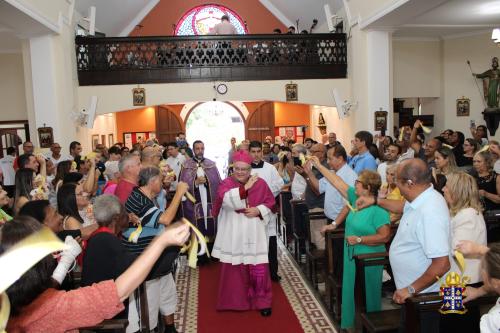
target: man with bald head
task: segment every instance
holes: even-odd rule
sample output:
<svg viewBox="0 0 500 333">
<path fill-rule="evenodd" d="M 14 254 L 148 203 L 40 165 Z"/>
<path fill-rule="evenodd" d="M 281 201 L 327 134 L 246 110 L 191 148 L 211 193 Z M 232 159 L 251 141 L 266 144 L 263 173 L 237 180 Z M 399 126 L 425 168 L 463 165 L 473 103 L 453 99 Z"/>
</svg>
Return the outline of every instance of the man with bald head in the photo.
<svg viewBox="0 0 500 333">
<path fill-rule="evenodd" d="M 334 148 L 335 146 L 340 145 L 340 142 L 337 141 L 337 138 L 336 133 L 332 132 L 331 131 L 328 135 L 328 143 L 324 146 L 326 146 L 326 150 L 331 149 L 329 148 Z"/>
<path fill-rule="evenodd" d="M 153 166 L 158 167 L 162 157 L 161 153 L 157 147 L 152 147 L 148 146 L 143 149 L 141 153 L 141 158 L 142 166 L 145 167 Z"/>
<path fill-rule="evenodd" d="M 404 304 L 405 300 L 415 294 L 439 291 L 440 286 L 435 276 L 442 277 L 447 273 L 450 267 L 449 256 L 451 252 L 450 245 L 450 220 L 448 208 L 443 196 L 436 191 L 431 184 L 431 172 L 424 161 L 420 159 L 409 159 L 400 163 L 397 169 L 397 185 L 406 202 L 383 199 L 378 199 L 378 205 L 390 211 L 403 214 L 396 234 L 390 248 L 389 255 L 397 289 L 392 299 L 399 304 Z M 366 206 L 367 201 L 373 204 L 373 199 L 363 198 L 357 202 L 359 208 Z M 422 323 L 433 320 L 429 318 Z"/>
<path fill-rule="evenodd" d="M 305 179 L 307 183 L 305 191 L 305 201 L 308 207 L 309 213 L 318 213 L 324 211 L 324 205 L 325 193 L 319 193 L 314 190 L 313 182 L 317 182 L 324 177 L 316 168 L 309 168 L 305 170 L 303 165 L 295 165 L 295 171 Z M 324 249 L 325 244 L 324 241 L 324 236 L 321 235 L 320 231 L 327 223 L 327 219 L 316 219 L 310 221 L 311 237 L 311 241 L 315 244 L 318 249 Z M 312 155 L 317 157 L 323 166 L 329 168 L 326 158 L 326 146 L 318 143 L 312 146 L 309 151 Z M 297 228 L 304 227 L 303 225 L 296 226 Z M 301 231 L 305 233 L 306 229 Z"/>
</svg>

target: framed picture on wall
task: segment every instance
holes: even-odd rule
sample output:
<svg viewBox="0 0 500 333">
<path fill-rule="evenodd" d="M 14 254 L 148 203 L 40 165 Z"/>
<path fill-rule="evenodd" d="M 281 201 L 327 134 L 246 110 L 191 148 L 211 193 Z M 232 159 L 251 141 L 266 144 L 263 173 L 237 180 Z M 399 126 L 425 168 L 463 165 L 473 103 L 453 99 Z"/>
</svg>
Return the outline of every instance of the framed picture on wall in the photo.
<svg viewBox="0 0 500 333">
<path fill-rule="evenodd" d="M 112 147 L 114 144 L 114 135 L 112 134 L 108 134 L 108 147 Z"/>
<path fill-rule="evenodd" d="M 462 98 L 458 99 L 457 98 L 456 106 L 457 117 L 464 116 L 469 116 L 470 114 L 470 99 L 466 98 L 463 95 Z"/>
<path fill-rule="evenodd" d="M 91 138 L 92 138 L 92 151 L 96 151 L 95 150 L 98 144 L 100 144 L 100 138 L 99 134 L 93 134 Z"/>
<path fill-rule="evenodd" d="M 286 84 L 285 88 L 286 94 L 286 100 L 287 102 L 292 101 L 298 101 L 298 85 L 296 84 L 292 84 L 292 83 L 290 84 Z"/>
<path fill-rule="evenodd" d="M 145 106 L 146 104 L 145 88 L 134 88 L 132 89 L 133 95 L 133 105 L 136 106 Z"/>
<path fill-rule="evenodd" d="M 38 132 L 40 147 L 43 148 L 50 148 L 51 146 L 54 142 L 53 133 L 53 129 L 50 127 L 40 127 L 42 128 L 38 128 Z"/>
</svg>

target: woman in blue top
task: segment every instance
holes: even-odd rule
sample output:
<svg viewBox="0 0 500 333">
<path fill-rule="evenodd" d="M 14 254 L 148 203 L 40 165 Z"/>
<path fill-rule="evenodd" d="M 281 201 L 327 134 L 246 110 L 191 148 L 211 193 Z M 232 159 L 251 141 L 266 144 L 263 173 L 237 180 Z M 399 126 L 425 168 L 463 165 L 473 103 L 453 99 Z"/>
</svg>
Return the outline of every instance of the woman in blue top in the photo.
<svg viewBox="0 0 500 333">
<path fill-rule="evenodd" d="M 343 277 L 342 286 L 341 327 L 343 329 L 354 327 L 355 310 L 354 297 L 354 287 L 356 271 L 354 257 L 355 255 L 386 252 L 385 244 L 390 240 L 390 217 L 388 212 L 377 205 L 373 205 L 358 211 L 354 207 L 358 196 L 373 196 L 376 200 L 381 183 L 380 175 L 375 171 L 365 170 L 360 173 L 354 187 L 348 186 L 342 179 L 322 165 L 316 157 L 311 157 L 311 161 L 314 166 L 340 193 L 348 201 L 350 210 L 346 220 L 345 233 Z M 365 276 L 366 304 L 367 312 L 381 311 L 381 294 L 383 266 L 372 266 L 365 269 Z"/>
</svg>

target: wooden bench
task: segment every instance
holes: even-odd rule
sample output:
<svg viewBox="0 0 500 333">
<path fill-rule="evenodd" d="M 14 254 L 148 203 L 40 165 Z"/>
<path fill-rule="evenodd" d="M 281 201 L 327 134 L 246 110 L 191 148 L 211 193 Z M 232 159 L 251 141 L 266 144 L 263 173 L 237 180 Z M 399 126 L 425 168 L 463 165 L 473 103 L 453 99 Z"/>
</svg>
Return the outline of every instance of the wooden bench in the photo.
<svg viewBox="0 0 500 333">
<path fill-rule="evenodd" d="M 306 263 L 308 271 L 308 276 L 315 289 L 318 289 L 318 282 L 317 273 L 318 263 L 323 263 L 323 267 L 326 267 L 325 262 L 326 254 L 325 256 L 326 250 L 318 249 L 312 241 L 311 233 L 310 222 L 316 220 L 326 220 L 326 217 L 323 212 L 319 212 L 315 213 L 304 212 L 304 222 L 306 230 L 305 236 L 306 258 Z"/>
<path fill-rule="evenodd" d="M 343 249 L 345 234 L 344 235 L 345 228 L 339 228 L 334 230 L 328 231 L 325 235 L 326 263 L 327 263 L 326 289 L 326 296 L 329 304 L 329 308 L 333 315 L 335 321 L 340 321 L 342 288 L 343 257 Z"/>
<path fill-rule="evenodd" d="M 150 333 L 149 322 L 149 315 L 147 297 L 145 282 L 144 282 L 134 291 L 135 295 L 136 301 L 139 305 L 140 310 L 139 317 L 139 333 Z M 83 333 L 96 332 L 104 332 L 125 333 L 128 325 L 128 319 L 107 319 L 96 325 L 88 327 L 80 328 L 79 331 Z M 80 286 L 81 278 L 81 272 L 72 272 L 71 276 L 73 280 L 78 283 L 78 287 Z"/>
<path fill-rule="evenodd" d="M 391 332 L 395 331 L 399 328 L 401 316 L 399 309 L 371 312 L 366 312 L 365 268 L 372 266 L 389 266 L 389 255 L 387 251 L 382 253 L 375 253 L 358 255 L 354 256 L 356 268 L 355 289 L 356 322 L 361 325 L 363 332 Z"/>
<path fill-rule="evenodd" d="M 500 241 L 500 210 L 492 210 L 484 213 L 484 217 L 487 230 L 487 239 L 488 243 L 496 242 Z"/>
<path fill-rule="evenodd" d="M 417 295 L 406 300 L 404 308 L 406 320 L 405 325 L 405 333 L 423 333 L 422 320 L 423 314 L 427 312 L 436 312 L 441 308 L 442 302 L 442 296 L 439 296 L 439 293 L 428 293 Z M 486 305 L 491 307 L 496 303 L 498 296 L 491 296 L 487 295 L 466 303 L 466 308 L 470 311 Z M 436 317 L 436 322 L 431 324 L 434 330 L 431 332 L 425 329 L 425 333 L 443 332 L 447 331 L 447 329 L 442 327 L 440 321 L 448 315 L 441 315 Z M 457 332 L 461 331 L 469 333 L 479 332 L 479 309 L 477 312 L 478 317 L 467 319 L 470 320 L 474 320 L 473 331 L 465 329 L 458 328 Z"/>
<path fill-rule="evenodd" d="M 304 245 L 305 234 L 304 219 L 303 213 L 308 212 L 308 208 L 304 200 L 290 200 L 291 208 L 291 212 L 292 222 L 291 220 L 292 233 L 294 241 L 294 257 L 297 263 L 300 264 L 301 247 L 305 246 Z"/>
<path fill-rule="evenodd" d="M 292 231 L 291 224 L 292 220 L 291 213 L 291 206 L 290 201 L 292 198 L 291 192 L 287 191 L 285 192 L 281 192 L 279 196 L 279 200 L 280 214 L 281 219 L 278 220 L 278 225 L 280 238 L 283 243 L 288 249 L 288 241 L 291 234 L 291 229 Z"/>
</svg>

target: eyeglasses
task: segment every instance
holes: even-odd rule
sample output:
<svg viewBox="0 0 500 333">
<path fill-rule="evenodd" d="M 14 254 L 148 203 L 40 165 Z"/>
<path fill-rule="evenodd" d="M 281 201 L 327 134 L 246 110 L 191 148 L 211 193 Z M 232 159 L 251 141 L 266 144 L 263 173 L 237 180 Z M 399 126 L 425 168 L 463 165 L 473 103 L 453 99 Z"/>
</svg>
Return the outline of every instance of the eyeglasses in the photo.
<svg viewBox="0 0 500 333">
<path fill-rule="evenodd" d="M 234 168 L 233 170 L 236 172 L 245 172 L 250 171 L 251 168 L 250 167 L 248 168 Z"/>
</svg>

